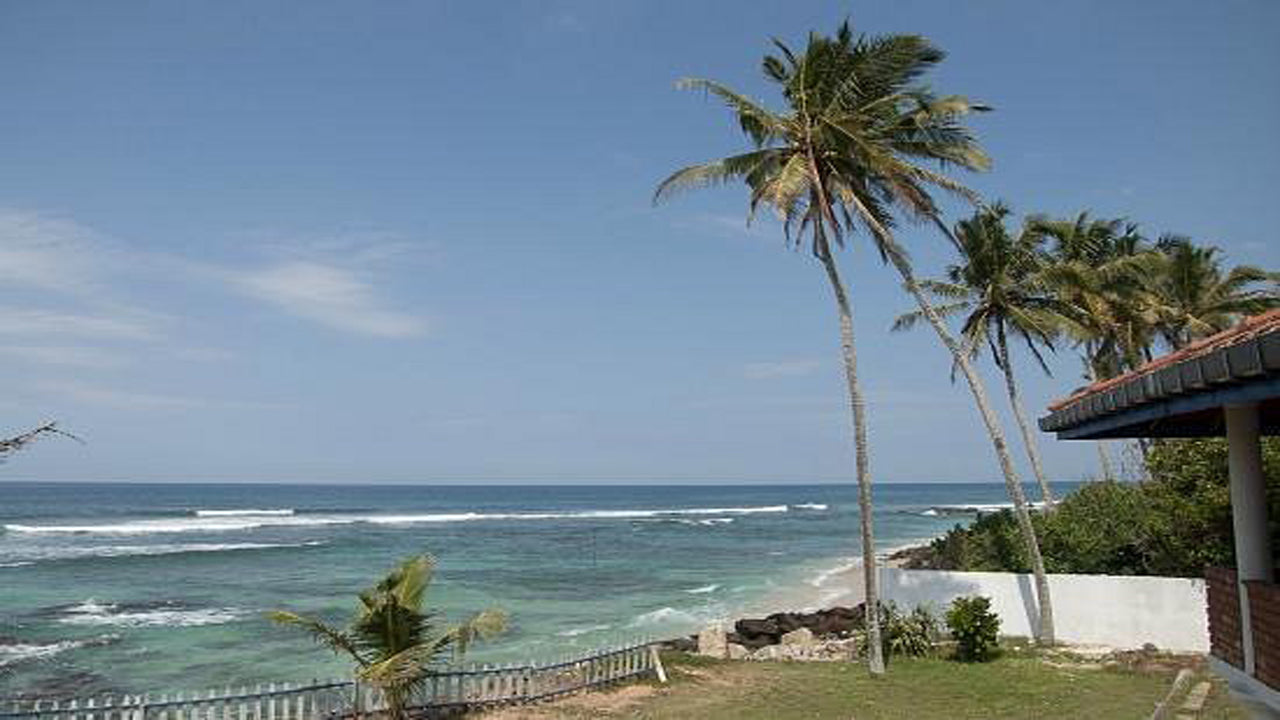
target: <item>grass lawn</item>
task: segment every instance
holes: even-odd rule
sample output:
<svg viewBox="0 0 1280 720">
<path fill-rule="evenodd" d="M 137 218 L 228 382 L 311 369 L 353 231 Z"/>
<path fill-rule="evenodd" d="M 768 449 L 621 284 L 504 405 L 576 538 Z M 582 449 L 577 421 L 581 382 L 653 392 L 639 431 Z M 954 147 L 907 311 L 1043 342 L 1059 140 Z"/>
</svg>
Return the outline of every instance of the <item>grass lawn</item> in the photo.
<svg viewBox="0 0 1280 720">
<path fill-rule="evenodd" d="M 940 658 L 895 659 L 885 678 L 871 679 L 861 665 L 842 663 L 808 663 L 720 661 L 679 654 L 664 655 L 671 684 L 641 683 L 601 692 L 587 693 L 543 705 L 512 708 L 482 716 L 488 720 L 534 719 L 581 720 L 600 718 L 693 718 L 718 719 L 829 718 L 843 720 L 958 718 L 1147 718 L 1171 686 L 1177 663 L 1111 668 L 1059 654 L 1045 655 L 1025 650 L 1011 652 L 988 664 L 963 664 Z M 1190 717 L 1243 719 L 1248 716 L 1229 701 L 1222 683 L 1216 682 L 1203 711 Z M 1189 687 L 1210 678 L 1201 667 Z M 1173 702 L 1174 718 L 1182 698 Z"/>
</svg>

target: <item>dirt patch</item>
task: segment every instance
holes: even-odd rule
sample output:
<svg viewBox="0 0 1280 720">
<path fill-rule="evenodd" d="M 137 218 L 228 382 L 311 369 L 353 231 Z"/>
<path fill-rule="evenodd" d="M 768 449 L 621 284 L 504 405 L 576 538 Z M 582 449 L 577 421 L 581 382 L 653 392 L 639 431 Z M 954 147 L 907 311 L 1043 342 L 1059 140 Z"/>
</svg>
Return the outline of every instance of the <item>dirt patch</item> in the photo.
<svg viewBox="0 0 1280 720">
<path fill-rule="evenodd" d="M 656 687 L 646 684 L 636 684 L 605 691 L 584 692 L 564 697 L 545 705 L 526 705 L 500 709 L 475 716 L 484 720 L 516 720 L 548 718 L 562 718 L 569 714 L 575 717 L 611 717 L 632 708 L 658 692 Z"/>
</svg>

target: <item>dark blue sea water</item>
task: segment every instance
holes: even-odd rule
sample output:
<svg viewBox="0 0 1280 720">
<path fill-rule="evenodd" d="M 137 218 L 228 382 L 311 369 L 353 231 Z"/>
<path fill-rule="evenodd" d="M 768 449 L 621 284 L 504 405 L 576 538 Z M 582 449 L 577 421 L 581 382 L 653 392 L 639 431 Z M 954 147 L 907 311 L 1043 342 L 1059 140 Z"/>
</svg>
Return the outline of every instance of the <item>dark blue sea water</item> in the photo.
<svg viewBox="0 0 1280 720">
<path fill-rule="evenodd" d="M 406 555 L 431 552 L 439 562 L 429 601 L 453 618 L 490 605 L 509 611 L 513 626 L 503 638 L 474 652 L 477 661 L 509 661 L 556 656 L 643 636 L 670 636 L 694 630 L 708 621 L 768 608 L 824 604 L 841 599 L 850 578 L 840 575 L 859 552 L 856 489 L 850 485 L 706 486 L 348 486 L 165 484 L 1 484 L 0 506 L 0 694 L 170 691 L 343 675 L 346 666 L 289 629 L 274 626 L 262 617 L 270 609 L 289 608 L 341 621 L 350 615 L 354 594 Z M 885 550 L 933 537 L 969 517 L 958 506 L 1005 503 L 1004 487 L 996 484 L 894 484 L 875 488 L 877 549 Z"/>
</svg>

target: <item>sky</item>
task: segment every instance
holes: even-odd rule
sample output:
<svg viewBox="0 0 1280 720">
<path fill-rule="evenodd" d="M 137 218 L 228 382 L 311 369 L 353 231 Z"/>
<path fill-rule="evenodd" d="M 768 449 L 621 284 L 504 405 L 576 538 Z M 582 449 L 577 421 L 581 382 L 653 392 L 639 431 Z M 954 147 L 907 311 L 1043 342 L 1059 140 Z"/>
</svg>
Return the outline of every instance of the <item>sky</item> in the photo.
<svg viewBox="0 0 1280 720">
<path fill-rule="evenodd" d="M 1280 112 L 1280 4 L 1269 0 L 1130 2 L 669 2 L 664 0 L 503 2 L 0 2 L 0 434 L 55 419 L 86 442 L 48 439 L 0 464 L 0 480 L 376 482 L 821 482 L 853 479 L 851 437 L 831 292 L 812 257 L 789 250 L 768 218 L 747 228 L 741 187 L 692 193 L 653 208 L 653 187 L 675 168 L 747 148 L 728 112 L 713 100 L 674 88 L 680 76 L 712 77 L 777 106 L 758 65 L 773 36 L 800 46 L 809 30 L 830 32 L 847 16 L 859 31 L 923 33 L 950 54 L 928 81 L 937 92 L 964 94 L 996 108 L 971 123 L 995 161 L 991 171 L 962 179 L 1022 214 L 1127 216 L 1152 235 L 1175 231 L 1224 248 L 1228 261 L 1280 268 L 1280 146 L 1273 127 Z M 861 236 L 841 258 L 854 298 L 863 383 L 869 396 L 872 477 L 878 482 L 999 480 L 994 455 L 965 388 L 949 382 L 949 358 L 929 332 L 890 333 L 891 320 L 911 304 Z M 1048 378 L 1023 360 L 1021 376 L 1032 415 L 1082 382 L 1075 353 L 1061 347 Z M 1093 447 L 1039 437 L 1051 476 L 1071 481 L 1097 473 Z M 904 225 L 901 235 L 922 275 L 938 274 L 953 257 L 934 229 Z"/>
</svg>

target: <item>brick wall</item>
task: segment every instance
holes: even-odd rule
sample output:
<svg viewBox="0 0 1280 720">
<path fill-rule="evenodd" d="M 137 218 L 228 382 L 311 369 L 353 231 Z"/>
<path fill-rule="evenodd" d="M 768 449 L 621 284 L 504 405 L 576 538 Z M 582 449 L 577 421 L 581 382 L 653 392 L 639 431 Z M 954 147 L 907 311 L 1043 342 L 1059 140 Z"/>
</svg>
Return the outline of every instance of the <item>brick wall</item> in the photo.
<svg viewBox="0 0 1280 720">
<path fill-rule="evenodd" d="M 1235 569 L 1210 567 L 1205 570 L 1207 598 L 1207 609 L 1211 651 L 1214 656 L 1238 668 L 1244 669 L 1241 629 L 1239 595 Z"/>
<path fill-rule="evenodd" d="M 1255 656 L 1255 677 L 1272 688 L 1280 689 L 1280 586 L 1259 581 L 1246 581 Z"/>
</svg>

